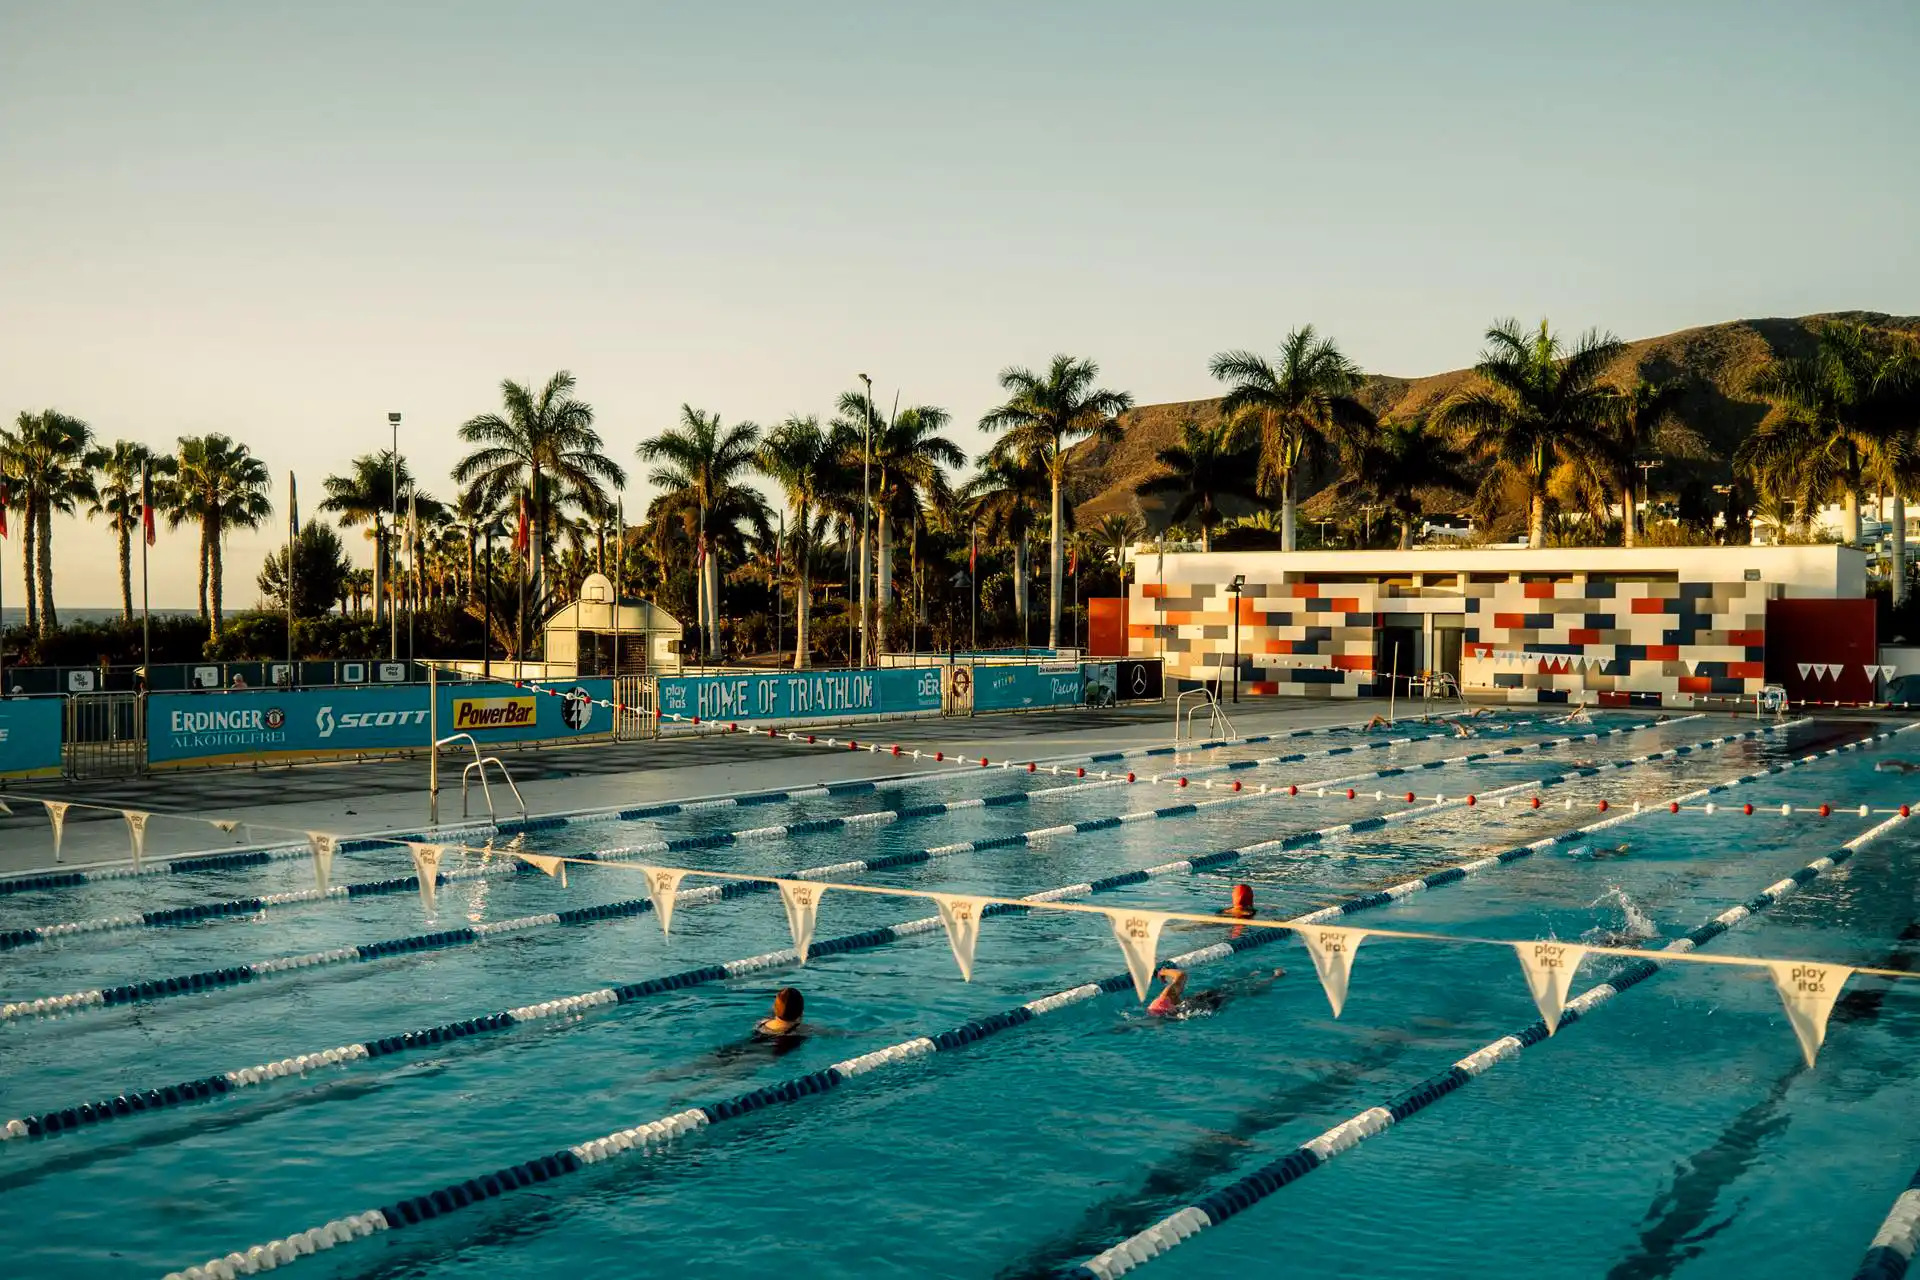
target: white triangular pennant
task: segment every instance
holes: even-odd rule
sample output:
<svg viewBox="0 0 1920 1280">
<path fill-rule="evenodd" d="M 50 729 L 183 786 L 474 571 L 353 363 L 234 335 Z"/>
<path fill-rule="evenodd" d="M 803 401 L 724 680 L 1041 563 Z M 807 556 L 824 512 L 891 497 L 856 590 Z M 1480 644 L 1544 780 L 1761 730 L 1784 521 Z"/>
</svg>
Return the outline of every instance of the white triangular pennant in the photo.
<svg viewBox="0 0 1920 1280">
<path fill-rule="evenodd" d="M 1812 1067 L 1824 1038 L 1831 1009 L 1853 971 L 1850 966 L 1794 961 L 1771 961 L 1768 967 L 1808 1066 Z"/>
<path fill-rule="evenodd" d="M 1302 942 L 1306 945 L 1335 1017 L 1340 1017 L 1347 994 L 1354 953 L 1367 935 L 1365 930 L 1334 927 L 1308 926 L 1299 931 Z"/>
<path fill-rule="evenodd" d="M 941 894 L 934 897 L 955 959 L 965 980 L 969 982 L 986 899 Z"/>
<path fill-rule="evenodd" d="M 1883 665 L 1880 669 L 1882 676 L 1888 680 L 1892 680 L 1896 678 L 1897 674 L 1897 667 L 1890 665 Z"/>
<path fill-rule="evenodd" d="M 57 864 L 62 861 L 62 848 L 65 821 L 71 802 L 50 800 L 42 801 L 48 812 L 52 828 L 54 860 Z"/>
<path fill-rule="evenodd" d="M 1549 1035 L 1553 1035 L 1565 1005 L 1567 995 L 1574 973 L 1585 953 L 1585 947 L 1551 940 L 1514 943 L 1532 996 L 1541 1014 Z"/>
<path fill-rule="evenodd" d="M 147 827 L 151 815 L 147 811 L 123 810 L 122 815 L 127 824 L 130 833 L 133 863 L 136 872 L 140 869 L 143 857 Z"/>
<path fill-rule="evenodd" d="M 785 909 L 790 931 L 799 962 L 805 965 L 817 915 L 819 903 L 824 891 L 819 885 L 801 881 L 776 880 Z"/>
<path fill-rule="evenodd" d="M 1122 949 L 1139 999 L 1146 1002 L 1157 967 L 1157 944 L 1166 919 L 1157 913 L 1115 909 L 1106 911 L 1114 935 Z"/>
<path fill-rule="evenodd" d="M 1797 664 L 1798 671 L 1800 676 L 1803 680 L 1807 678 L 1809 673 L 1813 668 L 1814 664 L 1806 663 L 1802 662 Z"/>
<path fill-rule="evenodd" d="M 1838 664 L 1824 664 L 1822 668 L 1822 673 L 1825 678 L 1832 679 L 1837 679 L 1841 671 L 1841 666 Z"/>
<path fill-rule="evenodd" d="M 321 894 L 327 894 L 330 887 L 330 869 L 339 844 L 337 838 L 327 833 L 311 831 L 307 834 L 313 856 L 316 885 Z"/>
<path fill-rule="evenodd" d="M 14 812 L 8 803 L 4 800 L 0 800 L 0 814 L 12 816 Z"/>
<path fill-rule="evenodd" d="M 220 831 L 230 834 L 236 830 L 240 824 L 239 820 L 233 819 L 209 819 L 210 823 Z"/>
<path fill-rule="evenodd" d="M 408 842 L 408 847 L 412 855 L 424 909 L 430 914 L 434 911 L 439 867 L 444 850 L 442 846 L 420 843 Z"/>
<path fill-rule="evenodd" d="M 1875 664 L 1863 664 L 1863 671 L 1868 681 L 1873 682 L 1877 679 L 1882 668 Z"/>
<path fill-rule="evenodd" d="M 670 927 L 677 896 L 678 886 L 686 873 L 678 869 L 643 867 L 652 903 L 663 929 L 663 935 L 670 935 Z"/>
<path fill-rule="evenodd" d="M 514 855 L 551 877 L 557 878 L 562 888 L 567 887 L 566 870 L 566 862 L 561 856 L 545 855 L 516 851 Z"/>
</svg>

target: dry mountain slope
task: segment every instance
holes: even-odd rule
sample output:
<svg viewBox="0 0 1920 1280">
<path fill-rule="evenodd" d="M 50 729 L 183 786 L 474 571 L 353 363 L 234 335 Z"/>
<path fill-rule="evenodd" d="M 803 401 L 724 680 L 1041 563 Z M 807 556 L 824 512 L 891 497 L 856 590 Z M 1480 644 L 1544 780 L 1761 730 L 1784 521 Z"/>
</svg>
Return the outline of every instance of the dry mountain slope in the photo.
<svg viewBox="0 0 1920 1280">
<path fill-rule="evenodd" d="M 1790 319 L 1742 320 L 1694 328 L 1630 343 L 1608 373 L 1618 385 L 1630 386 L 1637 377 L 1679 382 L 1687 388 L 1680 412 L 1707 438 L 1722 461 L 1705 466 L 1723 476 L 1734 449 L 1766 416 L 1769 406 L 1746 390 L 1755 372 L 1775 357 L 1805 355 L 1814 348 L 1816 326 L 1826 321 L 1858 322 L 1920 337 L 1920 317 L 1900 317 L 1871 312 L 1835 312 Z M 1082 526 L 1107 514 L 1133 510 L 1135 485 L 1159 471 L 1154 454 L 1178 438 L 1180 424 L 1189 418 L 1207 422 L 1218 413 L 1218 398 L 1142 406 L 1122 416 L 1123 438 L 1111 444 L 1089 443 L 1076 446 L 1076 489 L 1084 498 L 1075 509 Z M 1380 417 L 1405 419 L 1425 415 L 1474 376 L 1469 368 L 1415 379 L 1370 374 L 1360 396 Z"/>
</svg>

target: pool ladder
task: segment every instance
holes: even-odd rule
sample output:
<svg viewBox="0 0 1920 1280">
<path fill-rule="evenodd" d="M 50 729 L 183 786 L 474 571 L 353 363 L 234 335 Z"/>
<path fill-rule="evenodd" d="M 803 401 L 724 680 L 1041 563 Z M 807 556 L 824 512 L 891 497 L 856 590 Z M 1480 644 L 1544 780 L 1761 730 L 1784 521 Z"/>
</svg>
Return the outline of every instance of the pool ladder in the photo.
<svg viewBox="0 0 1920 1280">
<path fill-rule="evenodd" d="M 1234 731 L 1212 687 L 1203 684 L 1197 688 L 1181 692 L 1176 699 L 1175 724 L 1175 745 L 1185 741 L 1198 741 L 1193 726 L 1194 717 L 1202 711 L 1207 712 L 1208 718 L 1206 728 L 1207 740 L 1224 740 L 1234 737 Z M 1196 699 L 1191 706 L 1186 705 L 1189 698 Z"/>
<path fill-rule="evenodd" d="M 487 775 L 487 765 L 495 767 L 513 795 L 522 819 L 528 818 L 528 811 L 523 798 L 505 765 L 497 756 L 482 756 L 472 735 L 463 731 L 435 741 L 433 749 L 433 768 L 430 783 L 430 822 L 438 825 L 438 756 L 443 747 L 464 740 L 473 751 L 473 760 L 464 766 L 462 774 L 462 819 L 469 817 L 469 791 L 472 778 L 477 772 L 491 820 L 498 821 Z"/>
</svg>

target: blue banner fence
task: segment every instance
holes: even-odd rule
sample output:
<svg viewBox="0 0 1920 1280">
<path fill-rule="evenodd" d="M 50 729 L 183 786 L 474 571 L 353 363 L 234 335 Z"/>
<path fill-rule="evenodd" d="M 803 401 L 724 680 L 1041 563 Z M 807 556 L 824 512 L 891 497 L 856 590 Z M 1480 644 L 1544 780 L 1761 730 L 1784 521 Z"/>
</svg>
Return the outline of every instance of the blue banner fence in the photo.
<svg viewBox="0 0 1920 1280">
<path fill-rule="evenodd" d="M 59 774 L 63 767 L 63 740 L 66 698 L 57 696 L 13 696 L 0 699 L 0 778 L 21 778 Z"/>
</svg>

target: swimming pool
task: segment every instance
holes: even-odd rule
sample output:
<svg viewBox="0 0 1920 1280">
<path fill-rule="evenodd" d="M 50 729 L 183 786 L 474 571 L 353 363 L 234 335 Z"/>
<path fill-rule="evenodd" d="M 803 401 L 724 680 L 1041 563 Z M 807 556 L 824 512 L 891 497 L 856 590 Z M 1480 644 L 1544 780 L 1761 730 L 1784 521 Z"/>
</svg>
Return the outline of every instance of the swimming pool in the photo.
<svg viewBox="0 0 1920 1280">
<path fill-rule="evenodd" d="M 777 896 L 747 891 L 678 909 L 668 939 L 646 909 L 619 910 L 112 1008 L 1 1023 L 0 1118 L 26 1116 L 515 1009 L 528 1016 L 197 1100 L 0 1144 L 0 1170 L 19 1275 L 158 1275 L 981 1019 L 1121 970 L 1111 936 L 1086 919 L 1037 912 L 986 921 L 971 983 L 961 983 L 939 927 L 900 936 L 885 928 L 926 917 L 923 902 L 830 894 L 815 937 L 855 939 L 797 969 L 770 963 L 542 1013 L 545 1003 L 782 952 L 791 945 Z M 1168 1025 L 1143 1018 L 1130 992 L 1100 995 L 659 1146 L 301 1261 L 310 1273 L 472 1276 L 651 1263 L 699 1274 L 1049 1275 L 1071 1267 L 1536 1017 L 1510 957 L 1369 940 L 1343 1017 L 1335 1021 L 1300 949 L 1289 940 L 1218 960 L 1197 982 L 1288 966 L 1288 978 L 1211 1016 Z M 1170 1278 L 1338 1259 L 1343 1274 L 1434 1275 L 1521 1264 L 1534 1275 L 1807 1274 L 1851 1268 L 1915 1161 L 1914 1003 L 1904 992 L 1843 1002 L 1818 1070 L 1806 1073 L 1768 985 L 1686 970 L 1671 972 L 1152 1263 Z M 526 836 L 547 853 L 653 848 L 646 859 L 761 875 L 889 861 L 833 880 L 1015 896 L 1080 885 L 1076 900 L 1213 910 L 1236 879 L 1254 885 L 1263 914 L 1301 913 L 1595 821 L 1594 798 L 1651 804 L 1863 734 L 1869 726 L 1815 723 L 1616 769 L 1611 764 L 1753 728 L 1752 722 L 1685 720 L 1518 756 L 1457 757 L 1564 736 L 1564 728 L 1508 720 L 1508 732 L 1328 756 L 1339 735 L 1201 753 L 1184 792 L 991 771 L 936 776 L 875 790 L 576 823 Z M 1675 938 L 1869 826 L 1874 819 L 1648 813 L 1606 834 L 1628 857 L 1576 856 L 1603 838 L 1573 840 L 1356 913 L 1355 923 L 1511 938 L 1631 930 Z M 641 877 L 618 867 L 577 868 L 568 886 L 504 868 L 443 884 L 430 926 L 412 892 L 371 893 L 168 927 L 53 938 L 5 954 L 5 1001 L 642 901 Z M 1914 947 L 1913 848 L 1902 830 L 1714 944 L 1719 950 L 1884 963 Z M 267 895 L 311 884 L 305 863 L 289 861 L 0 896 L 0 930 Z M 1858 752 L 1763 776 L 1737 789 L 1758 805 L 1912 800 Z M 778 1059 L 736 1049 L 776 986 L 801 984 L 822 1033 Z M 364 884 L 405 875 L 405 851 L 343 853 L 334 880 Z M 1182 871 L 1173 865 L 1379 815 L 1391 821 Z M 1543 807 L 1426 803 L 1547 779 Z M 1161 956 L 1218 943 L 1217 928 L 1163 939 Z M 1200 777 L 1231 778 L 1244 790 L 1194 793 Z M 1018 791 L 1016 802 L 931 810 Z M 1225 770 L 1282 753 L 1307 758 Z"/>
</svg>

